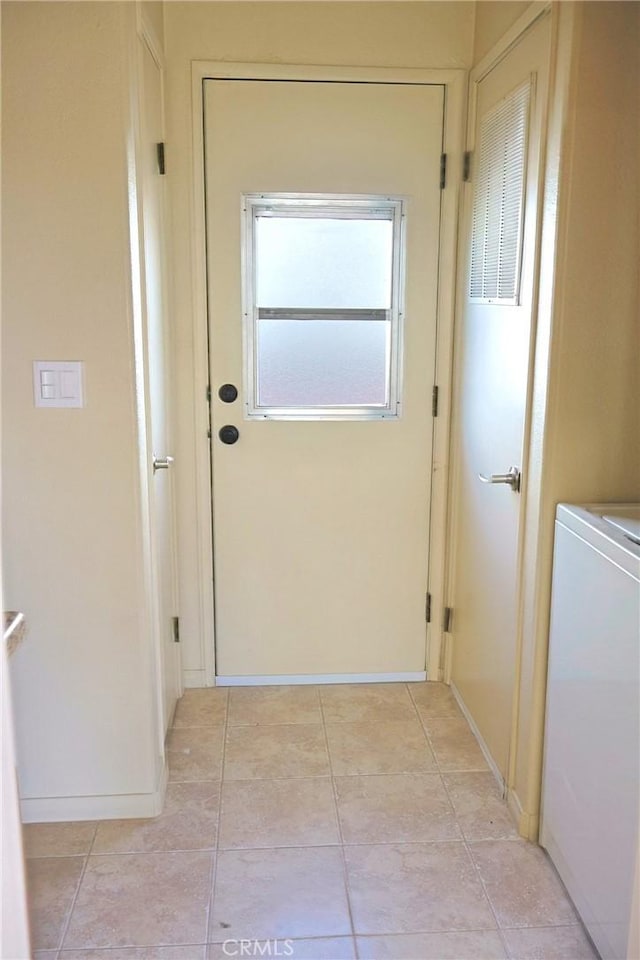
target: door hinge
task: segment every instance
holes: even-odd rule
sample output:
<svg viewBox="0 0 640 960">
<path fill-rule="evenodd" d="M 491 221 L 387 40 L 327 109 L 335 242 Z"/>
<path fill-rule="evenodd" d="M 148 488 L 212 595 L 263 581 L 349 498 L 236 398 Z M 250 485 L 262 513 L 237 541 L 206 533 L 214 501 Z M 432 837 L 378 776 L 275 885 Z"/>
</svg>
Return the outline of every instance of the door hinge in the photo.
<svg viewBox="0 0 640 960">
<path fill-rule="evenodd" d="M 158 165 L 158 171 L 160 175 L 165 175 L 165 142 L 160 142 L 156 144 L 157 161 Z"/>
<path fill-rule="evenodd" d="M 434 385 L 432 393 L 432 417 L 437 417 L 438 415 L 439 389 L 437 385 Z"/>
<path fill-rule="evenodd" d="M 447 154 L 442 152 L 440 160 L 440 189 L 444 189 L 446 185 Z"/>
<path fill-rule="evenodd" d="M 212 394 L 210 385 L 207 385 L 206 392 L 206 396 L 207 402 L 211 402 Z"/>
<path fill-rule="evenodd" d="M 463 155 L 463 167 L 462 178 L 464 182 L 469 182 L 471 179 L 471 171 L 472 151 L 465 151 Z"/>
<path fill-rule="evenodd" d="M 425 619 L 427 623 L 431 623 L 431 594 L 427 592 L 426 596 L 425 613 Z"/>
<path fill-rule="evenodd" d="M 180 634 L 179 617 L 173 617 L 172 622 L 173 636 L 174 642 L 179 643 L 180 641 Z"/>
<path fill-rule="evenodd" d="M 452 618 L 453 612 L 451 607 L 445 607 L 443 613 L 443 632 L 447 633 L 451 632 L 451 628 Z"/>
</svg>

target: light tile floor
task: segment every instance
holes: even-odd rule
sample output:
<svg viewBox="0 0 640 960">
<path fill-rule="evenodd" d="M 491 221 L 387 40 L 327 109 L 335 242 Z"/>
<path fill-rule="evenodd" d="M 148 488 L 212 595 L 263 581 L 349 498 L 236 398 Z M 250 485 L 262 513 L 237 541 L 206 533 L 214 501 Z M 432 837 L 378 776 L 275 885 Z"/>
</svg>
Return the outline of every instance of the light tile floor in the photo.
<svg viewBox="0 0 640 960">
<path fill-rule="evenodd" d="M 544 851 L 519 839 L 479 747 L 448 688 L 440 683 L 281 687 L 188 690 L 179 702 L 168 744 L 170 779 L 164 813 L 156 819 L 29 825 L 25 829 L 35 955 L 38 960 L 222 960 L 228 957 L 282 956 L 300 960 L 590 960 L 596 956 Z"/>
</svg>

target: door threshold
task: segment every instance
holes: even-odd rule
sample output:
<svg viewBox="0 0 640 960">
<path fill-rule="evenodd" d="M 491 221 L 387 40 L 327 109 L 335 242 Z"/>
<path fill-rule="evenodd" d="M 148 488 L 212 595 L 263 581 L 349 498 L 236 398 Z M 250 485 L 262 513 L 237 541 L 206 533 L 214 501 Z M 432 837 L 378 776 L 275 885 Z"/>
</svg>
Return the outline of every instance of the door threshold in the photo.
<svg viewBox="0 0 640 960">
<path fill-rule="evenodd" d="M 373 673 L 336 674 L 320 675 L 278 675 L 256 676 L 216 676 L 215 681 L 215 686 L 247 686 L 280 685 L 329 684 L 379 683 L 402 682 L 417 682 L 426 680 L 426 672 L 421 670 L 416 672 Z"/>
</svg>

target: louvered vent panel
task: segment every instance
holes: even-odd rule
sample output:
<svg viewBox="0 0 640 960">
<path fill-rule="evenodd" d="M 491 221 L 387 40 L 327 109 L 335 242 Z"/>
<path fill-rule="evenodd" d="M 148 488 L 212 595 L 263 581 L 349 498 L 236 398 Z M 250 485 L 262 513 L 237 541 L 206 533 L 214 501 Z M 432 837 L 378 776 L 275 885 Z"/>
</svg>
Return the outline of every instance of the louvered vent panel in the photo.
<svg viewBox="0 0 640 960">
<path fill-rule="evenodd" d="M 473 214 L 470 283 L 470 297 L 475 300 L 514 303 L 518 300 L 527 146 L 527 136 L 531 83 L 528 81 L 507 96 L 483 118 L 480 125 L 477 168 Z"/>
</svg>

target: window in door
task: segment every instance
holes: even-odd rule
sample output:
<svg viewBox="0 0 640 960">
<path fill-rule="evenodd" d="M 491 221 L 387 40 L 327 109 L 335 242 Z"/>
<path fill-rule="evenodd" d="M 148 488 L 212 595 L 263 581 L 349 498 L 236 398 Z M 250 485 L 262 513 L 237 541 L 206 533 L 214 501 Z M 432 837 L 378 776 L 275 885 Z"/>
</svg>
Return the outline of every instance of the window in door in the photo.
<svg viewBox="0 0 640 960">
<path fill-rule="evenodd" d="M 400 412 L 400 365 L 403 298 L 404 224 L 403 200 L 384 198 L 249 195 L 243 198 L 244 232 L 244 302 L 245 396 L 247 417 L 267 419 L 369 419 L 398 417 Z"/>
</svg>

